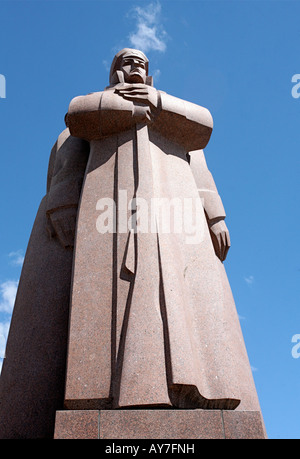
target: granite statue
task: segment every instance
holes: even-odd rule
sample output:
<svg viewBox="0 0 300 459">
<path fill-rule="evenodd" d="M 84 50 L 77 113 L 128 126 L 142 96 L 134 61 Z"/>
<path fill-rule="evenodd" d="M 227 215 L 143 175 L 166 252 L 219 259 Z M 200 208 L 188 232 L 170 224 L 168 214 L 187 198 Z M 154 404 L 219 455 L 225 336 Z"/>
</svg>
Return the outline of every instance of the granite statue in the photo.
<svg viewBox="0 0 300 459">
<path fill-rule="evenodd" d="M 56 409 L 72 410 L 137 408 L 259 410 L 259 404 L 236 309 L 224 265 L 230 245 L 230 237 L 225 221 L 226 214 L 213 178 L 207 167 L 204 151 L 212 134 L 213 122 L 210 112 L 205 108 L 170 95 L 154 87 L 147 58 L 142 51 L 126 48 L 116 54 L 112 63 L 108 85 L 103 91 L 76 97 L 71 101 L 65 118 L 66 128 L 59 136 L 50 155 L 46 194 L 40 205 L 29 242 L 18 291 L 7 346 L 0 387 L 0 437 L 52 437 Z"/>
</svg>

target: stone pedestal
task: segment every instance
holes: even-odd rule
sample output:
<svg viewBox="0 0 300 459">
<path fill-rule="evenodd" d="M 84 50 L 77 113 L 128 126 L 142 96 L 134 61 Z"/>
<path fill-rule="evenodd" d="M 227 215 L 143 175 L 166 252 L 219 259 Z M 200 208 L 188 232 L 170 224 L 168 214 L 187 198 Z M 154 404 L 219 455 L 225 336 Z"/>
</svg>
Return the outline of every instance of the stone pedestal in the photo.
<svg viewBox="0 0 300 459">
<path fill-rule="evenodd" d="M 266 435 L 260 411 L 236 411 L 214 410 L 150 410 L 75 410 L 57 411 L 54 439 L 158 439 L 265 439 Z"/>
</svg>

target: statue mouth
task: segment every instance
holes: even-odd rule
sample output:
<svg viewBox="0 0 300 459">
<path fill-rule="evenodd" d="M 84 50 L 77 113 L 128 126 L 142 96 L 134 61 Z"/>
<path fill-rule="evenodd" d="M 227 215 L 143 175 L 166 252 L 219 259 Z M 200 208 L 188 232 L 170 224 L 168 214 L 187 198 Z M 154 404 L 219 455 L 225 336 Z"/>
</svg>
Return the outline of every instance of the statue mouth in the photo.
<svg viewBox="0 0 300 459">
<path fill-rule="evenodd" d="M 141 75 L 141 73 L 139 69 L 135 69 L 131 71 L 130 74 L 131 75 L 135 75 L 136 74 Z"/>
<path fill-rule="evenodd" d="M 143 77 L 139 71 L 132 71 L 134 72 L 130 72 L 129 76 L 130 80 L 130 82 L 134 82 L 132 83 L 138 82 L 142 82 L 144 81 Z"/>
</svg>

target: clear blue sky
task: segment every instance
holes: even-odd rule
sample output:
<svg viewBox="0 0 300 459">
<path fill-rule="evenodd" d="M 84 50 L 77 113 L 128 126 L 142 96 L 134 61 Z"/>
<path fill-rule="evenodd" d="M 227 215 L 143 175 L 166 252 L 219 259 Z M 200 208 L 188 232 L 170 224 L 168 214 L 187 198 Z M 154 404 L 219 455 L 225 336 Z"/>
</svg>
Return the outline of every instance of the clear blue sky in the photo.
<svg viewBox="0 0 300 459">
<path fill-rule="evenodd" d="M 48 161 L 51 148 L 58 135 L 64 128 L 64 117 L 70 100 L 75 96 L 103 89 L 108 83 L 108 69 L 115 52 L 126 46 L 141 45 L 150 59 L 150 73 L 155 75 L 154 86 L 171 94 L 209 108 L 214 118 L 214 131 L 206 152 L 208 165 L 213 174 L 226 210 L 232 245 L 225 263 L 235 299 L 269 438 L 300 438 L 299 412 L 300 408 L 300 359 L 292 356 L 292 337 L 300 332 L 299 190 L 300 100 L 292 97 L 292 76 L 300 72 L 299 48 L 300 42 L 300 1 L 175 1 L 106 0 L 82 1 L 1 1 L 0 5 L 0 72 L 6 79 L 6 98 L 0 98 L 1 199 L 0 278 L 1 289 L 0 308 L 0 349 L 2 356 L 11 312 L 11 303 L 38 205 L 45 192 Z"/>
</svg>

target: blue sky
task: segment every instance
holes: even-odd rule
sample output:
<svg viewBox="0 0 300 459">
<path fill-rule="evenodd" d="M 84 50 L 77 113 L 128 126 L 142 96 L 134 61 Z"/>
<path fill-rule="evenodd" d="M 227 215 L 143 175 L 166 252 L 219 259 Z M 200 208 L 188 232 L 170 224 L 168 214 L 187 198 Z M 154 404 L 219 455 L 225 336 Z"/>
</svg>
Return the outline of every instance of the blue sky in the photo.
<svg viewBox="0 0 300 459">
<path fill-rule="evenodd" d="M 25 252 L 39 202 L 45 193 L 47 169 L 50 151 L 58 135 L 64 128 L 64 117 L 70 100 L 75 96 L 103 89 L 108 83 L 108 69 L 115 53 L 124 47 L 139 47 L 147 53 L 155 86 L 173 95 L 207 107 L 214 117 L 214 131 L 205 152 L 208 165 L 212 172 L 225 207 L 232 245 L 225 263 L 236 304 L 269 438 L 300 438 L 299 414 L 300 402 L 300 351 L 294 348 L 300 336 L 299 194 L 300 98 L 292 97 L 293 75 L 300 74 L 299 46 L 300 40 L 300 1 L 164 0 L 157 1 L 125 0 L 0 1 L 0 74 L 6 78 L 6 98 L 0 98 L 0 146 L 2 166 L 0 170 L 1 199 L 0 280 L 0 358 L 3 356 L 14 296 Z"/>
</svg>

